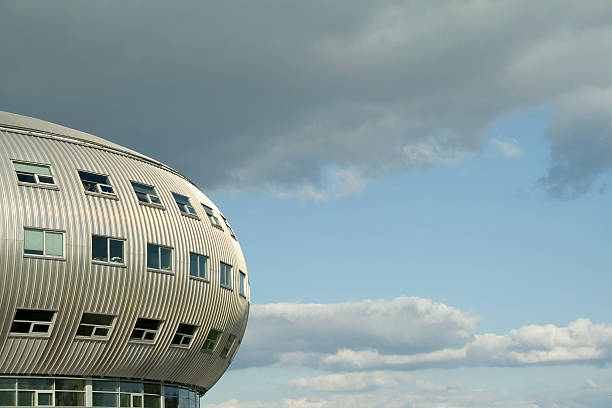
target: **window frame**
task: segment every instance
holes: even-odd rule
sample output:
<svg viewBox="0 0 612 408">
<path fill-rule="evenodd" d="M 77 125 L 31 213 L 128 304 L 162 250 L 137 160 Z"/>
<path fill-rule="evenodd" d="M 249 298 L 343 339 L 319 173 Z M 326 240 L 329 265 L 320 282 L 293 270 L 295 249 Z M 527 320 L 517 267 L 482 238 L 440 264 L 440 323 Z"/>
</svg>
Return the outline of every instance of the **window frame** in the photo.
<svg viewBox="0 0 612 408">
<path fill-rule="evenodd" d="M 226 340 L 225 344 L 220 353 L 219 357 L 225 359 L 229 356 L 236 342 L 237 336 L 230 333 L 227 339 Z"/>
<path fill-rule="evenodd" d="M 133 191 L 137 199 L 138 204 L 141 205 L 165 210 L 165 207 L 161 201 L 161 199 L 154 185 L 151 185 L 137 181 L 133 180 L 129 180 Z M 133 184 L 136 184 L 151 188 L 155 192 L 155 196 L 159 201 L 159 203 L 156 203 L 151 200 L 149 193 L 137 192 Z M 144 202 L 139 199 L 138 193 L 146 195 L 148 201 Z"/>
<path fill-rule="evenodd" d="M 224 215 L 220 213 L 220 215 L 222 218 L 227 228 L 230 235 L 234 240 L 238 241 L 237 237 L 235 233 L 230 225 L 228 221 Z"/>
<path fill-rule="evenodd" d="M 173 199 L 174 200 L 181 215 L 189 217 L 195 219 L 200 220 L 200 217 L 198 216 L 196 211 L 191 202 L 189 197 L 185 195 L 173 192 L 171 192 Z M 186 205 L 177 201 L 177 196 L 184 197 L 190 206 L 185 208 L 187 208 L 187 212 L 185 212 L 181 209 L 181 205 Z M 189 208 L 193 209 L 193 213 L 189 212 Z"/>
<path fill-rule="evenodd" d="M 146 252 L 147 256 L 146 257 L 146 267 L 147 271 L 156 272 L 174 275 L 174 259 L 173 252 L 174 248 L 170 246 L 163 245 L 149 242 L 147 242 Z M 158 265 L 162 266 L 161 265 L 161 250 L 162 248 L 170 250 L 170 270 L 159 268 L 155 268 L 149 267 L 149 245 L 158 247 L 157 254 L 158 252 Z"/>
<path fill-rule="evenodd" d="M 57 319 L 58 310 L 54 309 L 45 309 L 25 308 L 17 307 L 15 309 L 9 330 L 8 337 L 25 337 L 46 338 L 50 337 Z M 36 320 L 32 320 L 16 319 L 19 310 L 30 311 L 38 311 L 51 312 L 53 313 L 51 321 Z M 12 332 L 12 327 L 15 322 L 30 323 L 29 333 Z M 45 333 L 36 332 L 32 332 L 33 327 L 38 324 L 48 325 L 48 329 Z"/>
<path fill-rule="evenodd" d="M 139 316 L 134 323 L 127 342 L 152 345 L 155 344 L 159 336 L 158 336 L 163 326 L 164 321 L 160 319 L 151 318 L 147 317 L 141 317 Z M 138 323 L 139 319 L 142 319 L 156 321 L 158 322 L 157 329 L 150 329 L 136 328 L 136 324 Z M 132 336 L 133 330 L 144 330 L 143 336 L 139 339 L 133 339 Z M 148 340 L 144 339 L 145 335 L 150 332 L 154 332 L 155 334 L 153 340 Z"/>
<path fill-rule="evenodd" d="M 91 234 L 92 239 L 91 246 L 91 260 L 92 264 L 97 264 L 102 265 L 122 267 L 126 267 L 126 259 L 125 252 L 126 254 L 125 245 L 128 239 L 124 238 L 116 237 L 104 235 L 95 234 Z M 106 245 L 107 249 L 106 253 L 109 260 L 107 261 L 95 260 L 93 257 L 93 237 L 106 238 Z M 121 263 L 116 262 L 112 262 L 110 256 L 110 240 L 119 241 L 123 243 L 122 250 L 122 256 L 123 258 Z"/>
<path fill-rule="evenodd" d="M 202 280 L 200 281 L 210 282 L 210 272 L 209 274 L 210 267 L 210 257 L 206 255 L 189 251 L 189 276 L 191 279 Z M 194 255 L 198 257 L 197 268 L 198 266 L 198 275 L 193 275 L 191 266 L 191 256 Z M 205 258 L 205 277 L 200 276 L 200 265 L 199 258 Z"/>
<path fill-rule="evenodd" d="M 201 348 L 200 347 L 200 351 L 209 354 L 213 354 L 223 336 L 223 331 L 214 328 L 210 328 L 207 334 L 204 342 Z M 218 333 L 217 339 L 214 342 L 212 348 L 207 348 L 206 345 L 213 340 L 209 340 L 210 335 L 212 331 L 214 331 Z"/>
<path fill-rule="evenodd" d="M 216 216 L 213 209 L 205 204 L 201 203 L 202 207 L 203 207 L 209 221 L 212 226 L 223 231 L 224 231 L 224 229 L 220 221 Z"/>
<path fill-rule="evenodd" d="M 60 190 L 57 184 L 55 175 L 53 174 L 52 167 L 51 163 L 42 163 L 34 162 L 23 160 L 15 159 L 11 159 L 16 176 L 18 185 L 34 187 L 50 189 L 55 190 Z M 42 175 L 44 176 L 53 178 L 54 183 L 49 183 L 41 182 L 39 179 L 39 173 L 34 173 L 19 171 L 14 167 L 16 163 L 21 164 L 38 166 L 43 167 L 47 167 L 51 175 Z M 31 174 L 36 181 L 34 183 L 20 180 L 18 174 L 20 173 Z"/>
<path fill-rule="evenodd" d="M 220 261 L 220 277 L 219 281 L 221 287 L 233 291 L 232 278 L 232 274 L 233 266 L 230 264 Z M 228 278 L 229 284 L 224 284 L 223 280 L 224 282 L 223 275 L 224 277 L 223 268 L 224 270 L 223 265 L 225 265 L 229 267 L 229 276 Z"/>
<path fill-rule="evenodd" d="M 247 280 L 246 273 L 240 270 L 239 271 L 239 295 L 245 298 L 247 297 L 247 286 L 246 284 Z"/>
<path fill-rule="evenodd" d="M 117 316 L 116 314 L 111 314 L 95 312 L 90 312 L 86 311 L 82 313 L 81 319 L 77 327 L 77 331 L 75 335 L 75 339 L 87 340 L 104 341 L 108 340 L 112 334 L 115 322 L 116 322 Z M 82 321 L 85 315 L 85 314 L 111 316 L 112 320 L 110 325 L 103 325 L 84 323 Z M 92 334 L 91 336 L 79 335 L 78 332 L 79 329 L 83 324 L 87 326 L 93 326 Z M 94 334 L 98 328 L 105 328 L 109 330 L 105 336 L 98 336 L 94 335 Z"/>
<path fill-rule="evenodd" d="M 37 227 L 29 227 L 23 226 L 23 254 L 24 258 L 36 258 L 41 259 L 62 260 L 66 260 L 66 231 L 64 230 L 43 228 Z M 26 253 L 26 243 L 25 232 L 26 230 L 37 231 L 42 231 L 43 235 L 43 254 Z M 47 238 L 46 235 L 47 232 L 52 233 L 61 233 L 62 237 L 62 256 L 54 255 L 50 255 L 46 254 L 47 250 L 46 243 Z"/>
<path fill-rule="evenodd" d="M 180 348 L 187 349 L 191 348 L 192 344 L 193 344 L 193 340 L 197 334 L 199 327 L 195 325 L 188 323 L 179 323 L 175 332 L 172 338 L 170 346 Z M 192 326 L 194 329 L 192 334 L 179 333 L 179 329 L 182 325 Z M 181 336 L 181 339 L 178 344 L 173 344 L 174 340 L 177 336 Z M 183 344 L 183 339 L 189 339 L 189 342 L 187 344 Z"/>
<path fill-rule="evenodd" d="M 107 198 L 117 200 L 119 199 L 116 192 L 115 187 L 111 184 L 110 175 L 81 169 L 77 169 L 77 173 L 85 194 L 94 196 Z M 85 181 L 90 183 L 94 183 L 90 181 L 84 180 L 81 177 L 81 173 L 87 173 L 92 175 L 106 177 L 108 182 L 109 183 L 95 183 L 95 184 L 97 192 L 91 191 L 86 189 L 83 183 Z M 109 186 L 113 191 L 113 193 L 104 192 L 100 189 L 99 185 Z"/>
</svg>

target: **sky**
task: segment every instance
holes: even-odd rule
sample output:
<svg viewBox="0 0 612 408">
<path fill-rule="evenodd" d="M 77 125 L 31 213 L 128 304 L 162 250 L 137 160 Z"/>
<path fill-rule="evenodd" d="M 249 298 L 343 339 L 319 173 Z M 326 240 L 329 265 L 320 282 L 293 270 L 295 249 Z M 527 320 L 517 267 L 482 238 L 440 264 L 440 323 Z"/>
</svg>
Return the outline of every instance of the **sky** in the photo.
<svg viewBox="0 0 612 408">
<path fill-rule="evenodd" d="M 192 179 L 219 207 L 232 223 L 246 257 L 252 290 L 252 304 L 246 335 L 230 369 L 200 402 L 206 408 L 493 408 L 600 408 L 612 406 L 612 215 L 612 4 L 608 1 L 307 1 L 277 0 L 206 2 L 112 1 L 107 2 L 0 0 L 0 110 L 31 116 L 91 133 L 159 159 Z"/>
</svg>

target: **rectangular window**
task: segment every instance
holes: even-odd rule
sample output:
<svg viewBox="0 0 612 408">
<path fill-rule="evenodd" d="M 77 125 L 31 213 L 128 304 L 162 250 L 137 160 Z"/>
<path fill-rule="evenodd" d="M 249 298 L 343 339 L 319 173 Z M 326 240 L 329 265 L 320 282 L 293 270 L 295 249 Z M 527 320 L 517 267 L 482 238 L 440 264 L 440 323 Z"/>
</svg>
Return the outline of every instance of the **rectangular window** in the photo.
<svg viewBox="0 0 612 408">
<path fill-rule="evenodd" d="M 52 257 L 64 257 L 64 233 L 65 232 L 30 228 L 24 228 L 24 254 L 45 256 Z"/>
<path fill-rule="evenodd" d="M 195 210 L 191 204 L 188 197 L 176 193 L 172 193 L 173 196 L 181 213 L 187 215 L 195 216 L 197 217 Z"/>
<path fill-rule="evenodd" d="M 11 326 L 10 333 L 13 334 L 20 334 L 36 336 L 47 336 L 50 334 L 56 312 L 48 310 L 17 309 Z"/>
<path fill-rule="evenodd" d="M 197 326 L 192 325 L 183 323 L 181 323 L 178 327 L 175 335 L 171 343 L 173 345 L 188 348 L 192 340 L 197 329 Z"/>
<path fill-rule="evenodd" d="M 153 244 L 147 244 L 147 268 L 150 270 L 154 270 L 170 272 L 172 271 L 172 249 L 168 247 L 161 246 Z"/>
<path fill-rule="evenodd" d="M 78 171 L 79 176 L 86 192 L 115 196 L 114 190 L 110 183 L 109 178 L 107 175 L 96 174 L 83 171 Z"/>
<path fill-rule="evenodd" d="M 115 317 L 111 315 L 102 314 L 84 313 L 77 330 L 76 336 L 97 339 L 108 339 Z"/>
<path fill-rule="evenodd" d="M 220 214 L 230 234 L 233 239 L 237 240 L 237 238 L 234 232 L 226 218 L 221 214 Z"/>
<path fill-rule="evenodd" d="M 49 165 L 30 163 L 25 162 L 13 161 L 13 165 L 19 182 L 37 185 L 55 186 L 55 182 Z"/>
<path fill-rule="evenodd" d="M 147 204 L 152 204 L 160 206 L 162 205 L 157 193 L 154 187 L 132 181 L 131 183 L 139 202 Z"/>
<path fill-rule="evenodd" d="M 246 297 L 246 276 L 241 270 L 239 273 L 239 294 Z"/>
<path fill-rule="evenodd" d="M 130 340 L 146 342 L 153 343 L 158 332 L 161 321 L 152 319 L 142 318 L 138 318 L 133 330 L 130 336 Z"/>
<path fill-rule="evenodd" d="M 237 337 L 231 334 L 230 334 L 220 354 L 221 359 L 222 358 L 226 358 L 228 355 L 234 344 L 236 338 Z"/>
<path fill-rule="evenodd" d="M 231 289 L 232 288 L 231 277 L 232 266 L 223 262 L 220 262 L 220 285 L 227 288 Z"/>
<path fill-rule="evenodd" d="M 218 330 L 214 329 L 210 329 L 210 330 L 205 341 L 203 346 L 201 350 L 205 352 L 212 353 L 214 350 L 222 334 L 222 332 Z"/>
<path fill-rule="evenodd" d="M 203 204 L 202 205 L 207 215 L 212 226 L 217 228 L 223 230 L 222 224 L 221 223 L 218 218 L 214 215 L 213 209 Z"/>
<path fill-rule="evenodd" d="M 194 253 L 190 253 L 190 276 L 196 277 L 208 280 L 208 256 L 201 255 Z"/>
<path fill-rule="evenodd" d="M 100 262 L 120 264 L 124 264 L 124 240 L 111 238 L 104 236 L 92 235 L 92 260 Z"/>
</svg>

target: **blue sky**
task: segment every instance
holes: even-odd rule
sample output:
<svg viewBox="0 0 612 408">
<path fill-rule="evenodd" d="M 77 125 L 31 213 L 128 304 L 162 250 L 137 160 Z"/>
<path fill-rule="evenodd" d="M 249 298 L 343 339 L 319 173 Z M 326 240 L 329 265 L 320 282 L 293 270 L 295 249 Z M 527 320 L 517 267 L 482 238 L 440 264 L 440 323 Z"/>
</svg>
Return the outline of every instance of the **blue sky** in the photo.
<svg viewBox="0 0 612 408">
<path fill-rule="evenodd" d="M 207 408 L 491 408 L 600 408 L 612 406 L 611 234 L 612 98 L 612 7 L 609 1 L 378 1 L 229 0 L 222 2 L 136 0 L 105 2 L 11 0 L 0 3 L 0 76 L 0 109 L 46 120 L 88 132 L 149 155 L 179 170 L 202 188 L 231 221 L 245 253 L 252 287 L 252 305 L 246 335 L 232 367 L 201 401 Z"/>
</svg>

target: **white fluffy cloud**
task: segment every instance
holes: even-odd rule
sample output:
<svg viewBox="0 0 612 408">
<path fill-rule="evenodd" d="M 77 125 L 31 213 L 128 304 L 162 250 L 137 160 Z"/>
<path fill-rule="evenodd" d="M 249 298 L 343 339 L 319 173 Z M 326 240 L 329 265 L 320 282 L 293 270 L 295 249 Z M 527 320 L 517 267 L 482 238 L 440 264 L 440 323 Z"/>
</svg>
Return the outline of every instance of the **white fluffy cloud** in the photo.
<svg viewBox="0 0 612 408">
<path fill-rule="evenodd" d="M 305 366 L 331 371 L 398 370 L 438 367 L 481 366 L 515 366 L 541 364 L 568 364 L 575 363 L 608 364 L 612 359 L 612 325 L 594 323 L 582 317 L 564 327 L 552 325 L 527 325 L 504 334 L 476 333 L 477 317 L 448 306 L 425 299 L 410 297 L 401 297 L 390 301 L 366 301 L 335 304 L 282 304 L 254 305 L 243 348 L 235 362 L 236 368 L 277 364 L 285 366 Z"/>
</svg>

